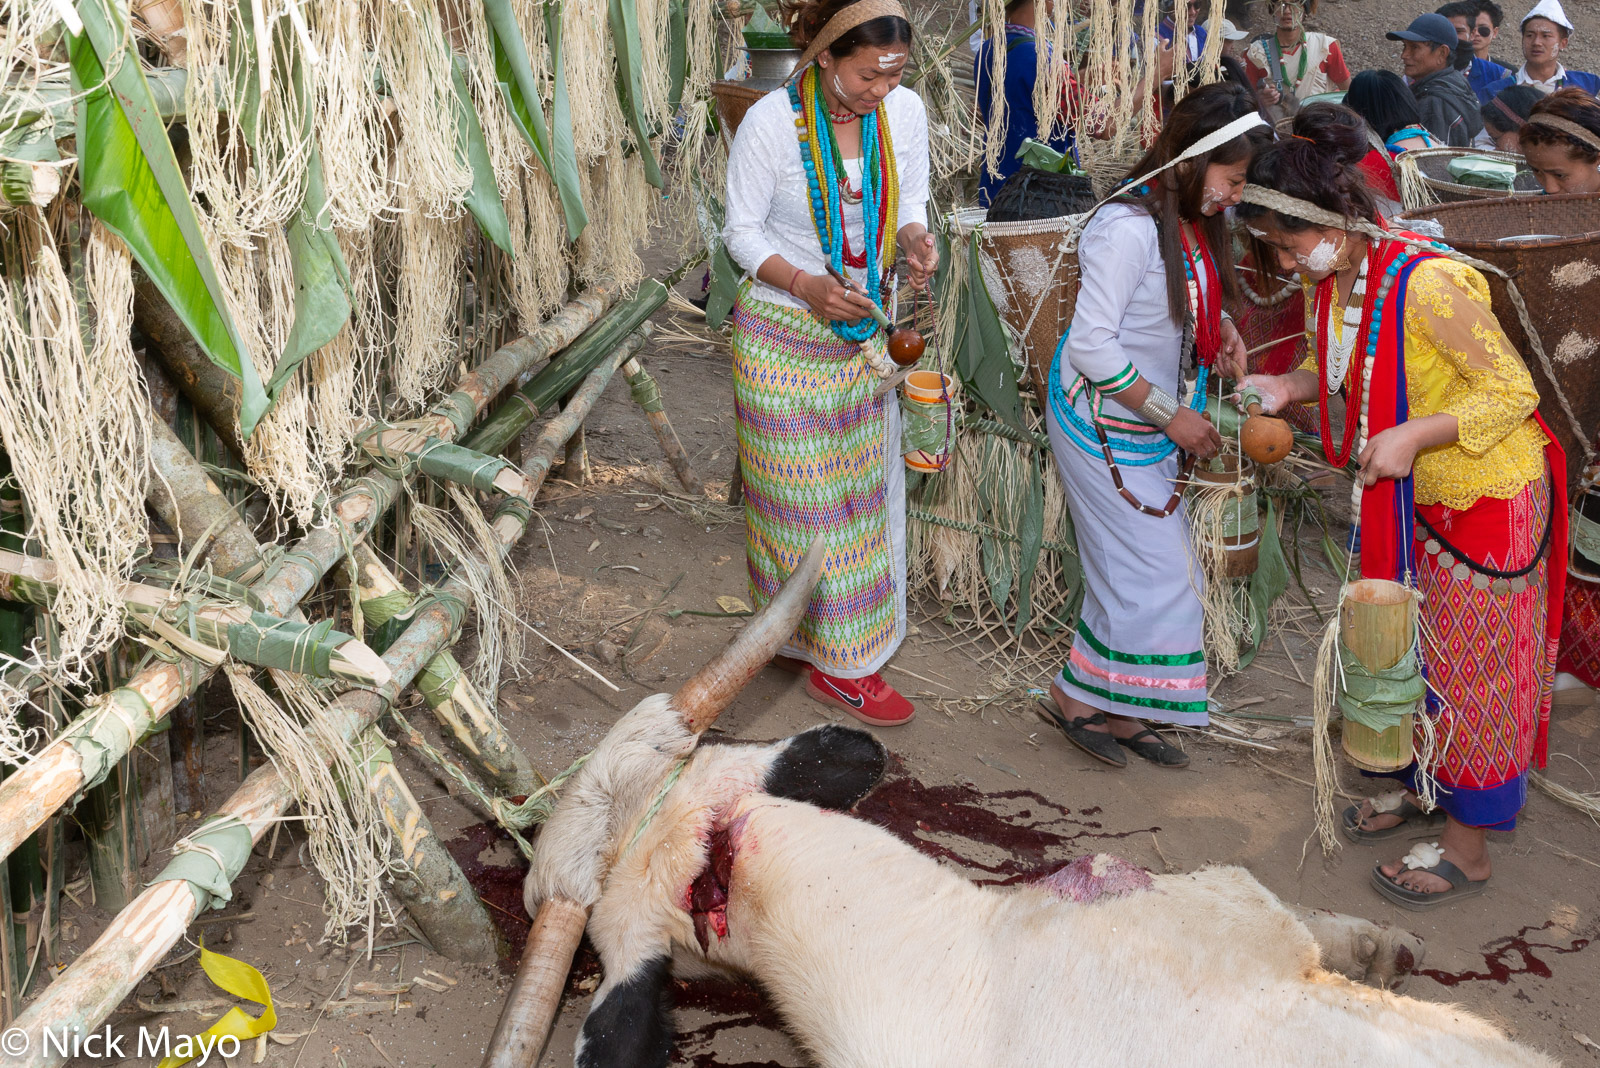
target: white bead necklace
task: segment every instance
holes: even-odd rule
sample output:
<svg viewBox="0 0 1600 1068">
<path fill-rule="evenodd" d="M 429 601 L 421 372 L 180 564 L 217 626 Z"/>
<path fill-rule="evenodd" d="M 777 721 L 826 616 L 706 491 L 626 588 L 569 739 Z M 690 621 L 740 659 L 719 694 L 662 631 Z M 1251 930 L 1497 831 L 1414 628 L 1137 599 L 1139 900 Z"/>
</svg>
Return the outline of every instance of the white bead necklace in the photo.
<svg viewBox="0 0 1600 1068">
<path fill-rule="evenodd" d="M 1368 258 L 1363 256 L 1348 302 L 1344 307 L 1340 325 L 1343 330 L 1334 330 L 1332 319 L 1334 306 L 1337 302 L 1337 278 L 1333 282 L 1333 299 L 1330 303 L 1326 317 L 1328 321 L 1321 325 L 1327 340 L 1327 361 L 1324 369 L 1325 389 L 1329 395 L 1336 393 L 1344 384 L 1360 333 L 1361 318 L 1364 308 L 1368 266 Z"/>
</svg>

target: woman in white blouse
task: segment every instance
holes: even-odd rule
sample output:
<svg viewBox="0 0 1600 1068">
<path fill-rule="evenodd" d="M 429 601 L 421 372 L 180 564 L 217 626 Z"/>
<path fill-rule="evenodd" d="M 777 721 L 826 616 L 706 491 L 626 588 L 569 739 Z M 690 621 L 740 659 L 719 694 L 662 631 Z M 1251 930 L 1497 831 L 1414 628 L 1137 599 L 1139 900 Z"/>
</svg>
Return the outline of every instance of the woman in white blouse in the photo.
<svg viewBox="0 0 1600 1068">
<path fill-rule="evenodd" d="M 1255 140 L 1271 133 L 1247 89 L 1220 83 L 1191 92 L 1170 112 L 1152 149 L 1130 172 L 1127 193 L 1101 208 L 1084 229 L 1079 245 L 1081 280 L 1070 330 L 1059 346 L 1052 374 L 1048 434 L 1074 522 L 1086 592 L 1070 657 L 1054 681 L 1046 710 L 1072 743 L 1108 765 L 1125 766 L 1123 747 L 1161 767 L 1184 767 L 1189 758 L 1145 726 L 1145 719 L 1196 726 L 1208 723 L 1203 617 L 1178 488 L 1180 452 L 1202 460 L 1218 453 L 1221 437 L 1198 411 L 1212 374 L 1244 374 L 1245 349 L 1222 305 L 1238 291 L 1222 212 L 1239 201 Z M 1195 360 L 1185 368 L 1186 341 L 1192 336 Z M 1195 374 L 1183 404 L 1186 369 Z"/>
<path fill-rule="evenodd" d="M 897 0 L 810 0 L 784 9 L 791 35 L 805 50 L 790 85 L 755 102 L 742 120 L 730 154 L 724 240 L 731 257 L 748 272 L 732 316 L 736 412 L 744 492 L 750 589 L 757 607 L 770 598 L 819 532 L 826 536 L 828 561 L 806 617 L 783 652 L 782 662 L 805 673 L 808 693 L 872 725 L 896 725 L 912 719 L 914 708 L 878 674 L 905 634 L 905 500 L 895 393 L 878 394 L 887 340 L 869 311 L 886 303 L 897 251 L 904 252 L 913 286 L 924 286 L 939 262 L 925 219 L 929 169 L 926 119 L 921 99 L 899 84 L 910 50 L 911 26 Z M 848 289 L 830 276 L 829 267 L 852 281 Z"/>
</svg>

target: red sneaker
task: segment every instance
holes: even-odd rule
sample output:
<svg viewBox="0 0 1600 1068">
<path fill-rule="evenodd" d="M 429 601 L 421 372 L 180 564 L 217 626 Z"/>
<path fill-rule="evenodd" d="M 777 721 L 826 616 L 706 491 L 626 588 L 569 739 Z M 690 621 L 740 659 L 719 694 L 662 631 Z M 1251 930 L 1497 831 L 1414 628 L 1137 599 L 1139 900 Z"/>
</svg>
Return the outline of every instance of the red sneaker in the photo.
<svg viewBox="0 0 1600 1068">
<path fill-rule="evenodd" d="M 827 675 L 812 667 L 804 685 L 809 695 L 825 704 L 841 709 L 861 722 L 875 726 L 896 726 L 909 722 L 915 715 L 914 705 L 893 689 L 878 673 L 855 679 L 842 679 Z"/>
</svg>

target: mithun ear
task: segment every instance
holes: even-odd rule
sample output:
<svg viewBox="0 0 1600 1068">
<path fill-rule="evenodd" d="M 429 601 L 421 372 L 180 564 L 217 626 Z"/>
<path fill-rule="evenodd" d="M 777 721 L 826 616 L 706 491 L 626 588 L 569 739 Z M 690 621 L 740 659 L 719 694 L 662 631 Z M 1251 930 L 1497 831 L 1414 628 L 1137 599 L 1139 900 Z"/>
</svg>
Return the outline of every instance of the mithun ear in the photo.
<svg viewBox="0 0 1600 1068">
<path fill-rule="evenodd" d="M 870 791 L 882 776 L 887 762 L 887 750 L 871 733 L 832 724 L 808 730 L 789 739 L 767 772 L 763 788 L 768 794 L 840 811 L 847 810 Z"/>
<path fill-rule="evenodd" d="M 639 964 L 620 982 L 601 991 L 584 1022 L 576 1045 L 574 1061 L 576 1068 L 666 1068 L 672 1051 L 674 1032 L 668 995 L 670 975 L 670 957 L 660 954 Z"/>
</svg>

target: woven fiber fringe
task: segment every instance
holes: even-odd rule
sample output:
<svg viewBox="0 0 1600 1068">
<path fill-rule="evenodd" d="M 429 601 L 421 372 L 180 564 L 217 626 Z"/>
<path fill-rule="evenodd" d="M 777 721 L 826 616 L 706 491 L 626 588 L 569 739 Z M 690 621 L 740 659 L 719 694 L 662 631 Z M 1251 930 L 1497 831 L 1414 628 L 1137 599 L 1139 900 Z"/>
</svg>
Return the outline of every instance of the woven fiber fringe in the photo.
<svg viewBox="0 0 1600 1068">
<path fill-rule="evenodd" d="M 57 239 L 39 209 L 28 205 L 11 213 L 0 237 L 0 255 L 9 299 L 0 302 L 0 435 L 16 484 L 29 508 L 27 535 L 41 554 L 56 562 L 60 590 L 51 610 L 60 629 L 59 652 L 52 667 L 70 680 L 89 680 L 89 658 L 111 646 L 123 633 L 121 603 L 115 592 L 149 544 L 144 496 L 149 462 L 148 395 L 130 343 L 133 289 L 130 258 L 122 242 L 96 224 L 89 228 L 84 269 L 90 320 L 83 323 L 71 280 L 57 251 Z"/>
</svg>

